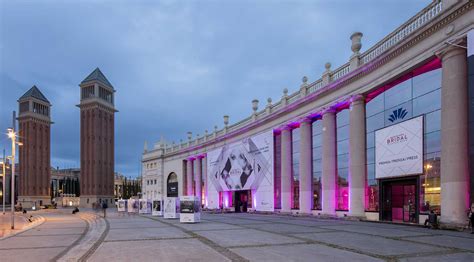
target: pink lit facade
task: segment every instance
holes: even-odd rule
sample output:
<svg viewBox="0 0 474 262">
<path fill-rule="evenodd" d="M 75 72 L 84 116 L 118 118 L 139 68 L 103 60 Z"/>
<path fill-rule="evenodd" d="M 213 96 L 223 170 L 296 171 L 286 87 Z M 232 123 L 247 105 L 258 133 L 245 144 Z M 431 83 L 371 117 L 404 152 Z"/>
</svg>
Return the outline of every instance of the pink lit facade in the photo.
<svg viewBox="0 0 474 262">
<path fill-rule="evenodd" d="M 370 220 L 381 220 L 405 223 L 422 223 L 430 210 L 440 214 L 442 223 L 460 225 L 465 223 L 465 212 L 472 201 L 472 172 L 469 167 L 469 140 L 474 131 L 469 128 L 470 96 L 469 89 L 474 87 L 468 80 L 468 67 L 474 67 L 470 62 L 472 58 L 463 46 L 472 45 L 474 40 L 468 36 L 467 25 L 474 25 L 473 3 L 465 1 L 456 2 L 436 1 L 367 51 L 360 53 L 361 43 L 353 42 L 353 54 L 348 63 L 334 70 L 327 64 L 321 78 L 311 83 L 305 78 L 296 92 L 290 94 L 285 90 L 280 100 L 274 103 L 269 99 L 264 109 L 258 111 L 258 101 L 253 101 L 253 115 L 231 126 L 224 117 L 224 128 L 177 145 L 168 146 L 158 142 L 153 149 L 144 152 L 142 161 L 144 165 L 151 161 L 161 160 L 163 181 L 172 173 L 178 175 L 179 195 L 200 195 L 204 208 L 240 211 L 257 210 L 270 199 L 272 212 L 323 216 L 354 217 Z M 243 190 L 246 168 L 238 168 L 241 184 L 230 190 L 218 191 L 218 195 L 211 197 L 213 186 L 213 176 L 232 175 L 233 169 L 224 165 L 217 173 L 210 170 L 210 152 L 269 131 L 273 134 L 271 157 L 272 198 L 259 194 L 258 186 Z M 262 166 L 254 165 L 248 170 L 256 172 Z M 450 22 L 467 26 L 450 28 Z M 416 22 L 419 17 L 424 17 L 424 22 Z M 248 156 L 240 155 L 241 159 L 248 160 Z"/>
</svg>

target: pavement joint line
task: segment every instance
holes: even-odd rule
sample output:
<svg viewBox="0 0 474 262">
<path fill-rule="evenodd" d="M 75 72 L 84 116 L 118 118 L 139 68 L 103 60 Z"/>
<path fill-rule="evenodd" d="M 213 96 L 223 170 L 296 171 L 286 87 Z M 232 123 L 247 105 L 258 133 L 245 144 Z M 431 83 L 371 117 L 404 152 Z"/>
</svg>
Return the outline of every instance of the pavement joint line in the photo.
<svg viewBox="0 0 474 262">
<path fill-rule="evenodd" d="M 393 255 L 389 256 L 394 259 L 407 258 L 426 257 L 440 255 L 452 254 L 467 253 L 472 253 L 472 252 L 460 250 L 447 250 L 443 251 L 437 251 L 427 252 L 413 253 L 407 254 Z"/>
<path fill-rule="evenodd" d="M 246 262 L 250 260 L 248 260 L 227 248 L 219 245 L 211 240 L 195 233 L 190 230 L 185 229 L 180 227 L 175 224 L 163 221 L 161 221 L 157 218 L 145 216 L 141 216 L 146 218 L 164 223 L 181 230 L 185 233 L 195 238 L 215 251 L 219 253 L 232 261 L 239 262 Z"/>
<path fill-rule="evenodd" d="M 205 232 L 212 231 L 210 232 L 215 231 L 230 230 L 240 230 L 243 228 L 231 228 L 225 229 L 227 228 L 223 228 L 219 229 L 201 229 L 193 230 L 193 232 Z"/>
<path fill-rule="evenodd" d="M 0 250 L 20 250 L 37 249 L 42 249 L 49 248 L 47 249 L 54 248 L 60 248 L 69 247 L 67 246 L 46 246 L 42 247 L 23 247 L 7 248 L 0 248 Z"/>
<path fill-rule="evenodd" d="M 195 237 L 190 236 L 188 237 L 163 237 L 151 238 L 133 239 L 123 239 L 111 240 L 107 240 L 103 241 L 103 243 L 118 242 L 122 242 L 145 241 L 156 241 L 171 240 L 190 239 L 195 239 Z"/>
<path fill-rule="evenodd" d="M 49 261 L 56 261 L 58 260 L 66 254 L 69 250 L 80 242 L 86 235 L 90 227 L 88 222 L 85 222 L 86 225 L 81 235 L 72 243 L 63 250 Z M 81 219 L 85 221 L 85 217 L 84 219 L 81 215 L 80 217 Z"/>
<path fill-rule="evenodd" d="M 168 225 L 163 225 L 163 226 L 147 227 L 137 227 L 129 228 L 131 227 L 123 228 L 110 228 L 110 231 L 117 230 L 127 230 L 140 229 L 144 229 L 159 228 L 166 228 L 167 226 Z"/>
</svg>

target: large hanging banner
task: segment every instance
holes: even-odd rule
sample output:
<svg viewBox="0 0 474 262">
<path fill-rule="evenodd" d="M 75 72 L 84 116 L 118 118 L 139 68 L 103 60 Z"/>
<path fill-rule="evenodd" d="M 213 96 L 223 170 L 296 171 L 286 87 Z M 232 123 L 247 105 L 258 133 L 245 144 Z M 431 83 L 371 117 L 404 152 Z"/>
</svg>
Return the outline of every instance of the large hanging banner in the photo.
<svg viewBox="0 0 474 262">
<path fill-rule="evenodd" d="M 273 131 L 271 130 L 227 145 L 207 153 L 208 187 L 208 208 L 219 208 L 218 192 L 244 190 L 252 190 L 253 202 L 257 211 L 274 211 L 273 160 Z"/>
<path fill-rule="evenodd" d="M 375 134 L 376 143 L 375 176 L 377 179 L 381 178 L 396 177 L 423 173 L 423 115 L 376 131 Z"/>
</svg>

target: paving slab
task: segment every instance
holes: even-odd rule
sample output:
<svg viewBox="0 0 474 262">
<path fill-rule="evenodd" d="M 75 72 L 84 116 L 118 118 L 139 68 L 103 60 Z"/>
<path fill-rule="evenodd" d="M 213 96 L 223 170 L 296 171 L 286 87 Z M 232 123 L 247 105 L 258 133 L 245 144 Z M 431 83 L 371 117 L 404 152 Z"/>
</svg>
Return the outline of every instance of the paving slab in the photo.
<svg viewBox="0 0 474 262">
<path fill-rule="evenodd" d="M 63 228 L 51 228 L 37 227 L 24 232 L 18 235 L 19 237 L 24 236 L 45 235 L 55 235 L 76 234 L 81 234 L 84 232 L 85 226 L 83 227 Z"/>
<path fill-rule="evenodd" d="M 197 231 L 196 233 L 214 242 L 221 246 L 226 247 L 248 246 L 257 245 L 262 245 L 290 243 L 300 243 L 303 241 L 293 238 L 279 235 L 271 233 L 264 232 L 253 229 L 243 229 L 241 230 L 232 230 L 210 231 Z"/>
<path fill-rule="evenodd" d="M 217 252 L 199 241 L 195 239 L 177 239 L 173 240 L 158 240 L 123 242 L 104 242 L 89 259 L 88 261 L 92 262 L 96 261 L 101 262 L 105 260 L 110 261 L 150 261 L 177 262 L 198 261 L 213 262 L 230 261 L 228 258 Z"/>
<path fill-rule="evenodd" d="M 52 235 L 47 237 L 41 236 L 27 236 L 19 238 L 10 238 L 3 240 L 0 244 L 0 249 L 17 248 L 23 248 L 27 247 L 32 248 L 44 247 L 65 246 L 72 244 L 78 237 L 78 235 Z"/>
<path fill-rule="evenodd" d="M 405 254 L 414 254 L 441 251 L 444 249 L 437 247 L 428 245 L 420 244 L 374 236 L 362 234 L 346 232 L 330 232 L 326 233 L 317 233 L 298 235 L 300 237 L 314 240 L 330 244 L 348 248 L 368 253 L 387 256 L 391 256 Z"/>
<path fill-rule="evenodd" d="M 431 262 L 438 262 L 436 261 L 443 262 L 447 261 L 452 262 L 465 262 L 474 261 L 474 253 L 453 253 L 455 254 L 450 254 L 436 255 L 430 256 L 418 257 L 402 258 L 398 260 L 401 262 L 424 262 L 422 261 Z"/>
<path fill-rule="evenodd" d="M 194 231 L 216 230 L 235 229 L 241 229 L 242 227 L 235 225 L 231 225 L 217 222 L 213 222 L 205 221 L 207 222 L 195 223 L 191 224 L 185 223 L 178 224 L 177 226 L 184 229 Z"/>
<path fill-rule="evenodd" d="M 471 251 L 474 251 L 474 239 L 459 237 L 443 235 L 444 236 L 433 236 L 421 237 L 405 238 L 410 240 L 411 241 L 415 241 L 415 242 L 432 244 L 447 247 L 463 249 Z"/>
<path fill-rule="evenodd" d="M 337 249 L 326 246 L 314 244 L 299 244 L 295 245 L 290 245 L 268 246 L 262 247 L 234 248 L 230 250 L 245 258 L 251 261 L 293 261 L 297 262 L 312 261 L 350 261 L 360 261 L 384 261 L 379 259 L 364 255 Z"/>
<path fill-rule="evenodd" d="M 298 225 L 282 223 L 269 223 L 267 224 L 252 224 L 245 226 L 247 227 L 254 228 L 258 230 L 271 231 L 271 232 L 282 233 L 299 233 L 324 232 L 331 231 L 331 229 L 325 229 L 314 227 Z"/>
<path fill-rule="evenodd" d="M 178 229 L 170 227 L 164 227 L 162 228 L 150 228 L 146 229 L 144 228 L 140 230 L 134 230 L 120 229 L 110 230 L 108 234 L 105 239 L 105 241 L 128 240 L 150 239 L 155 238 L 179 238 L 190 237 L 189 235 Z"/>
<path fill-rule="evenodd" d="M 61 252 L 65 247 L 54 247 L 52 248 L 42 248 L 24 249 L 20 250 L 16 249 L 4 250 L 0 250 L 0 260 L 3 262 L 14 262 L 37 261 L 49 261 Z"/>
<path fill-rule="evenodd" d="M 425 235 L 426 236 L 430 236 L 429 232 L 425 232 L 409 231 L 391 228 L 374 227 L 362 225 L 343 225 L 323 226 L 320 227 L 323 228 L 333 230 L 338 230 L 351 232 L 358 233 L 368 234 L 387 237 L 405 237 Z"/>
</svg>

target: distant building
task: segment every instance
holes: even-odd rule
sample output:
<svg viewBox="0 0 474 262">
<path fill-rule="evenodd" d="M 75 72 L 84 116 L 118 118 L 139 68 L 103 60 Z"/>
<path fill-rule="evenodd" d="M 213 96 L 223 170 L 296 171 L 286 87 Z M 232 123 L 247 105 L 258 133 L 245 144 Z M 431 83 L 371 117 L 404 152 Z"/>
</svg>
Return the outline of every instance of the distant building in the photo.
<svg viewBox="0 0 474 262">
<path fill-rule="evenodd" d="M 80 196 L 80 175 L 81 173 L 79 168 L 57 169 L 51 168 L 51 198 L 54 198 L 58 197 L 62 194 L 74 195 L 78 197 Z"/>
<path fill-rule="evenodd" d="M 19 173 L 21 177 L 19 187 L 19 201 L 23 207 L 29 208 L 35 205 L 44 205 L 50 203 L 50 136 L 50 131 L 51 121 L 50 110 L 51 104 L 36 86 L 34 86 L 19 98 L 18 136 L 23 145 L 19 147 Z"/>
<path fill-rule="evenodd" d="M 116 199 L 121 199 L 119 198 L 127 199 L 133 196 L 137 196 L 140 191 L 141 193 L 141 178 L 132 178 L 130 177 L 128 178 L 125 176 L 116 172 L 115 174 L 114 187 L 114 195 Z"/>
</svg>

